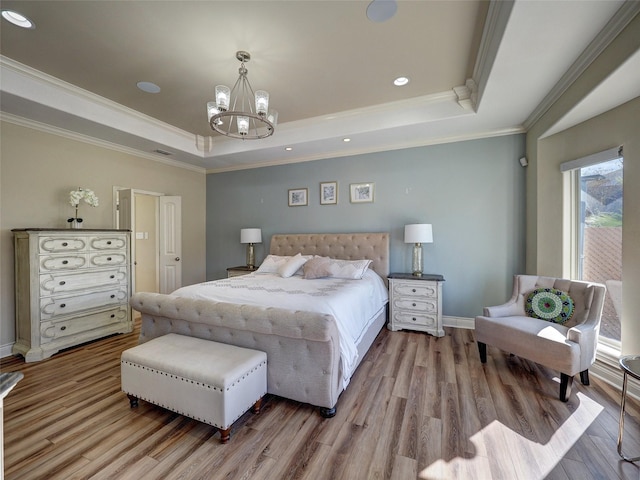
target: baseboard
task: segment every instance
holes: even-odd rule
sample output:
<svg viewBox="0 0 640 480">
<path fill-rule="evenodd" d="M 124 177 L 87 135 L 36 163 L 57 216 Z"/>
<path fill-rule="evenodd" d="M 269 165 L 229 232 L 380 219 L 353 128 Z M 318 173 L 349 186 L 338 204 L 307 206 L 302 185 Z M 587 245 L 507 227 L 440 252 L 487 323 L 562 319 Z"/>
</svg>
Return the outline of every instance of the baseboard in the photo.
<svg viewBox="0 0 640 480">
<path fill-rule="evenodd" d="M 12 355 L 12 351 L 13 343 L 9 344 L 8 344 L 0 346 L 0 358 L 3 358 L 8 357 Z"/>
<path fill-rule="evenodd" d="M 623 373 L 619 363 L 619 352 L 603 345 L 599 345 L 596 355 L 596 361 L 593 366 L 589 369 L 589 374 L 594 376 L 617 389 L 622 391 Z M 640 401 L 640 383 L 630 376 L 628 376 L 627 395 Z"/>
<path fill-rule="evenodd" d="M 475 318 L 463 317 L 443 316 L 443 326 L 448 327 L 470 329 L 475 329 Z"/>
</svg>

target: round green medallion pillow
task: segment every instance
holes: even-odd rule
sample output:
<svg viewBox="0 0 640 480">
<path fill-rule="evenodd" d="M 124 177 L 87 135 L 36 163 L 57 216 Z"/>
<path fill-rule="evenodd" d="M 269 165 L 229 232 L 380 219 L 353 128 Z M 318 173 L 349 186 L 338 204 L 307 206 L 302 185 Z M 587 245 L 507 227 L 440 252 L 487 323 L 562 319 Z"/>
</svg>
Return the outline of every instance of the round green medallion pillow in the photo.
<svg viewBox="0 0 640 480">
<path fill-rule="evenodd" d="M 525 306 L 525 310 L 528 316 L 562 324 L 571 318 L 574 311 L 574 303 L 570 296 L 565 292 L 551 288 L 538 288 L 529 293 L 526 299 Z"/>
</svg>

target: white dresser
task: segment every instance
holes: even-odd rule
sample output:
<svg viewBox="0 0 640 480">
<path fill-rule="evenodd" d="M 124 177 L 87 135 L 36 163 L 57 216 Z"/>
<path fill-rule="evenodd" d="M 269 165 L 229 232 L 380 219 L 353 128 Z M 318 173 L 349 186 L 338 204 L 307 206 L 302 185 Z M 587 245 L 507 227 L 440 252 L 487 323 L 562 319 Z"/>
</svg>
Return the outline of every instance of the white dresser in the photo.
<svg viewBox="0 0 640 480">
<path fill-rule="evenodd" d="M 130 292 L 130 232 L 121 230 L 14 229 L 16 310 L 16 341 L 12 352 L 22 354 L 27 362 L 42 360 L 65 348 L 115 333 L 132 332 L 133 326 L 129 304 Z"/>
<path fill-rule="evenodd" d="M 389 282 L 389 300 L 390 310 L 388 328 L 393 331 L 404 329 L 423 331 L 439 337 L 445 335 L 442 320 L 442 285 L 445 279 L 440 275 L 423 274 L 419 277 L 404 273 L 393 273 L 388 276 Z"/>
</svg>

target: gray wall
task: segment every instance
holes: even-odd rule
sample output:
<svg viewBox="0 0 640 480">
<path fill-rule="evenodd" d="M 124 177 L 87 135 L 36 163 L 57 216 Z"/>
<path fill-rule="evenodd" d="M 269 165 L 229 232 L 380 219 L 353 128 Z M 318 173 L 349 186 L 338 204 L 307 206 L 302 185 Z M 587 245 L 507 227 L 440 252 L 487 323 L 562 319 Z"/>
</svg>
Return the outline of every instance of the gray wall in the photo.
<svg viewBox="0 0 640 480">
<path fill-rule="evenodd" d="M 424 272 L 445 275 L 443 315 L 458 317 L 472 317 L 480 313 L 483 306 L 503 303 L 511 293 L 512 274 L 525 272 L 525 170 L 517 161 L 525 152 L 525 135 L 513 135 L 486 139 L 277 166 L 207 175 L 207 280 L 226 277 L 226 267 L 245 264 L 245 246 L 239 243 L 241 227 L 262 228 L 263 242 L 256 250 L 258 263 L 267 255 L 271 235 L 276 233 L 343 232 L 387 231 L 391 233 L 391 271 L 410 272 L 412 246 L 403 243 L 403 225 L 410 223 L 432 223 L 435 243 L 423 245 Z M 375 182 L 375 203 L 351 204 L 349 200 L 349 183 Z M 338 181 L 338 205 L 319 205 L 319 182 Z M 287 207 L 287 191 L 292 188 L 308 188 L 309 206 Z"/>
</svg>

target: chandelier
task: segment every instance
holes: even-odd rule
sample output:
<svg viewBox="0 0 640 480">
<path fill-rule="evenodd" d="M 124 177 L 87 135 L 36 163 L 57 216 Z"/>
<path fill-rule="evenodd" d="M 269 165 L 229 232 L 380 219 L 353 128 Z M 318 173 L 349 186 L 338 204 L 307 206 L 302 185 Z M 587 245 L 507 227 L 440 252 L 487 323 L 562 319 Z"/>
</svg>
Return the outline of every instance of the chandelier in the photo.
<svg viewBox="0 0 640 480">
<path fill-rule="evenodd" d="M 269 93 L 263 90 L 258 90 L 254 92 L 247 77 L 248 71 L 244 64 L 250 60 L 250 54 L 245 51 L 237 51 L 236 58 L 241 62 L 238 79 L 232 89 L 224 85 L 215 85 L 215 101 L 207 102 L 207 111 L 209 124 L 214 131 L 229 137 L 243 139 L 261 139 L 272 135 L 277 122 L 278 112 L 274 110 L 269 110 Z"/>
</svg>

